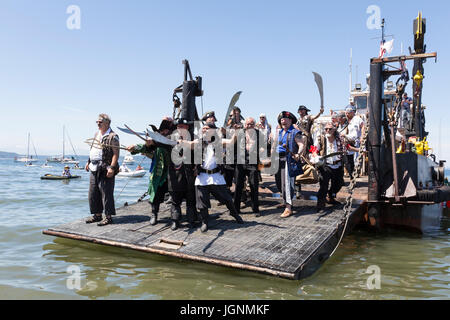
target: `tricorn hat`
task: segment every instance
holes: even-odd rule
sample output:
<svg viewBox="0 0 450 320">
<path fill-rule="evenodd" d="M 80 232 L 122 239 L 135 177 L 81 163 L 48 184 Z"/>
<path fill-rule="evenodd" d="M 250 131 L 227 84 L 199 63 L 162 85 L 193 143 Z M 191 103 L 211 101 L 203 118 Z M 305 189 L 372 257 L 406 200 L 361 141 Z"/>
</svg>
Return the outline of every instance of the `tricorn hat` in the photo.
<svg viewBox="0 0 450 320">
<path fill-rule="evenodd" d="M 150 126 L 154 132 L 161 132 L 161 131 L 166 129 L 173 130 L 174 128 L 174 123 L 171 117 L 164 117 L 162 121 L 158 129 L 157 127 L 151 124 L 150 125 Z"/>
<path fill-rule="evenodd" d="M 297 121 L 297 117 L 296 119 L 295 115 L 290 112 L 286 111 L 282 111 L 278 116 L 278 122 L 281 126 L 281 119 L 284 118 L 290 118 L 292 121 L 292 123 L 296 123 Z"/>
<path fill-rule="evenodd" d="M 217 119 L 215 116 L 215 112 L 213 111 L 209 111 L 207 112 L 203 115 L 203 116 L 201 120 L 203 121 L 207 121 L 205 120 L 210 117 L 214 117 L 214 120 L 216 123 Z"/>
<path fill-rule="evenodd" d="M 308 112 L 312 111 L 305 106 L 304 105 L 300 105 L 298 109 L 298 111 L 302 110 L 306 110 Z"/>
</svg>

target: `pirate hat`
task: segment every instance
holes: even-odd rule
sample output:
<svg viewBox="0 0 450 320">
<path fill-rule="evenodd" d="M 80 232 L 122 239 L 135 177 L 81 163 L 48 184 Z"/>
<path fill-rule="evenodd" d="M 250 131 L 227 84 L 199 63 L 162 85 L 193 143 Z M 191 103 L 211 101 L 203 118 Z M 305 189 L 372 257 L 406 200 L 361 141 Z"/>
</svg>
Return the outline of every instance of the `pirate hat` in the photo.
<svg viewBox="0 0 450 320">
<path fill-rule="evenodd" d="M 302 110 L 306 110 L 306 112 L 308 112 L 312 111 L 305 106 L 304 105 L 300 105 L 298 109 L 298 111 Z"/>
<path fill-rule="evenodd" d="M 292 121 L 292 123 L 296 123 L 297 121 L 297 117 L 296 119 L 295 115 L 290 112 L 286 111 L 282 111 L 278 116 L 278 122 L 281 126 L 281 119 L 284 118 L 290 118 Z"/>
<path fill-rule="evenodd" d="M 214 117 L 214 120 L 216 123 L 217 119 L 215 116 L 215 112 L 213 111 L 209 111 L 207 112 L 203 115 L 203 116 L 201 120 L 203 121 L 207 121 L 205 120 L 210 117 Z"/>
<path fill-rule="evenodd" d="M 154 125 L 150 124 L 150 126 L 154 132 L 158 132 L 159 133 L 164 130 L 168 128 L 171 132 L 174 128 L 174 123 L 171 117 L 165 117 L 160 124 L 159 128 L 157 128 Z"/>
</svg>

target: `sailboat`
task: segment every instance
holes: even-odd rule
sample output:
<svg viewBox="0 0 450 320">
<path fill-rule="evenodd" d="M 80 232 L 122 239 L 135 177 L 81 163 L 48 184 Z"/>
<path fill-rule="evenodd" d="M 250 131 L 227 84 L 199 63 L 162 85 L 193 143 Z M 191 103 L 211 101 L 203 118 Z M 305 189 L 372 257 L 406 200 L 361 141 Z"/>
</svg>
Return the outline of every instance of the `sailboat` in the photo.
<svg viewBox="0 0 450 320">
<path fill-rule="evenodd" d="M 63 150 L 61 158 L 56 156 L 47 158 L 47 162 L 57 162 L 67 164 L 79 164 L 79 160 L 69 136 L 66 132 L 65 126 L 63 126 Z M 66 157 L 65 152 L 65 142 L 66 134 L 68 138 L 73 151 L 76 157 L 72 156 L 70 157 Z"/>
<path fill-rule="evenodd" d="M 32 142 L 35 154 L 36 157 L 34 159 L 32 155 L 30 156 L 29 150 L 30 148 L 30 142 L 31 138 L 30 137 L 30 133 L 28 133 L 27 153 L 27 157 L 15 158 L 15 161 L 20 162 L 27 162 L 25 163 L 30 164 L 33 162 L 38 162 L 36 150 L 34 146 L 34 142 L 33 144 Z"/>
</svg>

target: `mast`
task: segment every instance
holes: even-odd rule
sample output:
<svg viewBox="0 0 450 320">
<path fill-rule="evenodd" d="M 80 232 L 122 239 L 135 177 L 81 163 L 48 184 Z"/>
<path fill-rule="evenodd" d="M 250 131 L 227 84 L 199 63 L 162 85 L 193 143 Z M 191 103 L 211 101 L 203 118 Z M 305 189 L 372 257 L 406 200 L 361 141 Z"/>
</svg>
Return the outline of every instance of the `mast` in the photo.
<svg viewBox="0 0 450 320">
<path fill-rule="evenodd" d="M 422 82 L 424 76 L 424 72 L 423 63 L 425 59 L 421 58 L 416 58 L 418 59 L 414 59 L 413 75 L 413 129 L 416 136 L 421 140 L 429 134 L 424 130 L 424 119 L 422 113 L 422 91 L 423 87 Z M 414 54 L 422 54 L 426 52 L 426 45 L 424 45 L 424 37 L 426 30 L 426 19 L 421 18 L 423 13 L 419 12 L 418 17 L 414 21 L 413 25 L 414 31 Z"/>
<path fill-rule="evenodd" d="M 75 156 L 78 158 L 78 156 L 75 150 L 70 137 L 69 134 L 67 134 L 69 142 L 71 146 Z"/>
<path fill-rule="evenodd" d="M 29 159 L 29 152 L 30 138 L 30 133 L 28 133 L 27 149 L 27 156 L 26 158 L 28 162 Z"/>
<path fill-rule="evenodd" d="M 63 149 L 62 149 L 63 151 L 62 156 L 62 160 L 64 160 L 65 156 L 65 127 L 63 124 Z"/>
<path fill-rule="evenodd" d="M 31 139 L 31 136 L 30 138 L 32 144 L 33 148 L 33 149 L 35 153 L 36 158 L 37 160 L 37 154 L 36 149 L 34 143 Z"/>
<path fill-rule="evenodd" d="M 352 88 L 352 47 L 350 50 L 350 57 L 349 74 L 349 90 L 351 96 Z"/>
</svg>

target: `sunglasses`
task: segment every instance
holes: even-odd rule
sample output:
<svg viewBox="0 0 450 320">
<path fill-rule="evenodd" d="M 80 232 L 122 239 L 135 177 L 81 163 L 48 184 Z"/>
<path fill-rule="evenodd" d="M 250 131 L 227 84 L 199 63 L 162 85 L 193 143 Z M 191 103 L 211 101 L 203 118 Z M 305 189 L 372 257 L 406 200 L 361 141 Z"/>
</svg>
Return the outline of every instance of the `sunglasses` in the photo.
<svg viewBox="0 0 450 320">
<path fill-rule="evenodd" d="M 325 131 L 331 131 L 335 129 L 332 128 L 325 128 Z"/>
<path fill-rule="evenodd" d="M 102 124 L 104 122 L 102 121 L 96 121 L 97 124 Z"/>
</svg>

